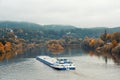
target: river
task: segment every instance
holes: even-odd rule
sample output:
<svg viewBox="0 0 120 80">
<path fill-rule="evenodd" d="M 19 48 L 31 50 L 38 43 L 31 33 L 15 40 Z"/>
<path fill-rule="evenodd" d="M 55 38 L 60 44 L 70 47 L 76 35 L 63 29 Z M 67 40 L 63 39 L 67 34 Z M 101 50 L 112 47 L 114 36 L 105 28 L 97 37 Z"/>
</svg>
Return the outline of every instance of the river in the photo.
<svg viewBox="0 0 120 80">
<path fill-rule="evenodd" d="M 53 54 L 42 49 L 41 50 L 39 49 L 40 51 L 35 50 L 35 51 L 33 50 L 29 52 L 29 51 L 24 54 L 18 55 L 14 58 L 9 60 L 5 60 L 2 62 L 0 62 L 0 80 L 119 80 L 120 78 L 120 66 L 115 64 L 112 59 L 108 59 L 106 64 L 106 60 L 103 57 L 86 54 L 79 49 L 68 49 L 64 51 L 59 53 L 60 54 Z M 36 57 L 38 55 L 48 55 L 54 57 L 64 57 L 69 59 L 75 64 L 76 68 L 76 70 L 66 71 L 59 71 L 51 68 L 44 64 L 40 62 L 35 59 L 35 55 Z"/>
</svg>

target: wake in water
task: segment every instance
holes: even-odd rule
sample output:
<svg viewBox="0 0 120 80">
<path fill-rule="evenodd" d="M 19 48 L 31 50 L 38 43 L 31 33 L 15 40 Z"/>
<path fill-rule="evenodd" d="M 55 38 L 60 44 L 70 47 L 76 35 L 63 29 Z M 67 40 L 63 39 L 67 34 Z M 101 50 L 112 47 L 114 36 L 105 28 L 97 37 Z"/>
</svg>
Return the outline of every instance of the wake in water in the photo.
<svg viewBox="0 0 120 80">
<path fill-rule="evenodd" d="M 85 78 L 85 75 L 75 70 L 73 71 L 68 71 L 71 73 L 80 77 L 80 76 L 84 76 Z"/>
</svg>

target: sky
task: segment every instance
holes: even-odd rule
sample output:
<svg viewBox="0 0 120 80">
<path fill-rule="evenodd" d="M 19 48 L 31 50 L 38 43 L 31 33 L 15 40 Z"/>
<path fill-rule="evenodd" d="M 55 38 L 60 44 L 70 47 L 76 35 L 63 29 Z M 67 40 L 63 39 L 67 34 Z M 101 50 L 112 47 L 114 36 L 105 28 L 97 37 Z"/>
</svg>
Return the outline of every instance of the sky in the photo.
<svg viewBox="0 0 120 80">
<path fill-rule="evenodd" d="M 87 28 L 94 27 L 115 27 L 120 26 L 120 0 L 0 0 L 0 21 L 23 21 L 32 22 L 40 24 L 56 24 L 67 25 L 71 25 L 79 27 L 83 27 Z"/>
</svg>

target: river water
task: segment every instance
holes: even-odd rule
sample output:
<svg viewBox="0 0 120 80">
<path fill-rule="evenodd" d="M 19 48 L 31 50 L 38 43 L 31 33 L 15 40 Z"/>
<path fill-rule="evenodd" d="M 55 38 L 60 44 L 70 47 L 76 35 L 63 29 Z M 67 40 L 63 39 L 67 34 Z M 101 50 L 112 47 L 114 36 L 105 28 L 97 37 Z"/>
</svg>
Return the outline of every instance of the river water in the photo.
<svg viewBox="0 0 120 80">
<path fill-rule="evenodd" d="M 115 64 L 112 60 L 113 59 L 108 59 L 107 64 L 106 61 L 103 57 L 91 56 L 89 54 L 85 54 L 79 49 L 73 49 L 71 50 L 67 50 L 60 53 L 62 54 L 56 54 L 46 53 L 42 53 L 38 51 L 37 52 L 39 53 L 34 53 L 31 51 L 32 56 L 28 53 L 23 54 L 25 55 L 19 55 L 14 58 L 9 60 L 5 60 L 2 62 L 0 62 L 0 80 L 119 80 L 120 78 L 120 66 Z M 35 59 L 35 55 L 36 57 L 38 55 L 48 55 L 54 57 L 64 57 L 69 59 L 75 64 L 76 68 L 76 70 L 70 71 L 59 71 L 51 68 L 44 64 L 40 62 Z"/>
</svg>

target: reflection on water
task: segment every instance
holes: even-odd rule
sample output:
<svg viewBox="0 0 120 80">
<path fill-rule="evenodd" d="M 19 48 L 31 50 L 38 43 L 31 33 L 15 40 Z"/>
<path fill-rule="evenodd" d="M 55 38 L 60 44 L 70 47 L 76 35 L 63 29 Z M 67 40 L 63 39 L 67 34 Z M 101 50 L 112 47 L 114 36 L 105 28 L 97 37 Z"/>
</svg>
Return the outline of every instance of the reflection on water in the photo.
<svg viewBox="0 0 120 80">
<path fill-rule="evenodd" d="M 88 55 L 92 57 L 93 56 L 95 56 L 99 58 L 99 56 L 100 58 L 101 56 L 107 65 L 108 61 L 112 59 L 114 63 L 119 64 L 120 64 L 120 57 L 115 55 L 113 55 L 109 53 L 98 53 L 91 51 L 87 52 L 83 52 L 80 48 L 66 48 L 65 50 L 59 51 L 51 52 L 47 49 L 44 47 L 36 47 L 38 48 L 33 48 L 27 51 L 22 54 L 16 55 L 10 54 L 12 55 L 9 54 L 0 56 L 0 60 L 1 60 L 5 59 L 3 58 L 6 57 L 5 60 L 9 60 L 9 59 L 14 57 L 15 59 L 20 58 L 34 58 L 39 55 L 47 55 L 55 57 L 68 57 L 79 56 Z"/>
<path fill-rule="evenodd" d="M 2 62 L 0 62 L 0 80 L 116 80 L 120 79 L 120 66 L 115 65 L 112 60 L 112 57 L 108 54 L 102 54 L 95 53 L 91 51 L 90 53 L 86 53 L 79 49 L 73 48 L 74 49 L 68 48 L 63 51 L 64 52 L 59 52 L 55 54 L 52 54 L 54 53 L 48 51 L 47 49 L 43 48 L 34 48 L 28 51 L 23 54 L 17 55 L 13 58 L 9 60 L 7 60 L 7 59 Z M 37 57 L 39 55 L 48 55 L 54 57 L 65 57 L 69 59 L 75 64 L 76 68 L 76 70 L 70 71 L 58 71 L 54 69 L 51 68 L 35 59 L 36 55 Z"/>
<path fill-rule="evenodd" d="M 117 56 L 110 53 L 99 53 L 91 51 L 88 53 L 86 54 L 89 54 L 91 56 L 102 57 L 105 61 L 106 65 L 107 63 L 110 59 L 112 59 L 115 64 L 119 65 L 120 63 L 120 56 L 118 54 Z"/>
</svg>

